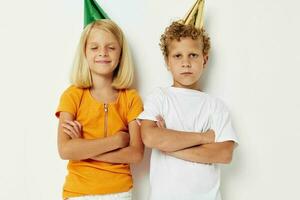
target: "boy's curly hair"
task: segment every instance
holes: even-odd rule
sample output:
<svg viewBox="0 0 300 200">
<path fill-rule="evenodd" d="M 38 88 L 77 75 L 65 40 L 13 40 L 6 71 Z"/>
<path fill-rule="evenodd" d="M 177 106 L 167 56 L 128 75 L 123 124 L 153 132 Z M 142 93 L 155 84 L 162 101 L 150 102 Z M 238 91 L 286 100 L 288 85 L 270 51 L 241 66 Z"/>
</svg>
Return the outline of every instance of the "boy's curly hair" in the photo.
<svg viewBox="0 0 300 200">
<path fill-rule="evenodd" d="M 164 34 L 161 35 L 160 42 L 160 47 L 165 58 L 167 58 L 169 53 L 168 50 L 168 46 L 172 40 L 175 40 L 180 41 L 180 38 L 190 37 L 194 40 L 201 38 L 203 43 L 203 53 L 204 55 L 208 55 L 210 48 L 210 39 L 203 28 L 198 30 L 195 26 L 191 25 L 185 25 L 180 21 L 174 21 L 170 26 L 166 28 Z"/>
</svg>

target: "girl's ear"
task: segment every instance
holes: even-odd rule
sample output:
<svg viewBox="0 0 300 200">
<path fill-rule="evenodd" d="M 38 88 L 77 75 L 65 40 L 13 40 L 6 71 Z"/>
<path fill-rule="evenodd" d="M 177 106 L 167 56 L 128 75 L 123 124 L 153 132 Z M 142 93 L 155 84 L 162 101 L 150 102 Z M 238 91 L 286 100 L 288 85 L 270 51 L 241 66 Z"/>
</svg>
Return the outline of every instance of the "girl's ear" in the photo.
<svg viewBox="0 0 300 200">
<path fill-rule="evenodd" d="M 207 54 L 203 56 L 203 60 L 204 60 L 203 64 L 203 68 L 206 68 L 206 65 L 208 61 L 208 54 Z"/>
</svg>

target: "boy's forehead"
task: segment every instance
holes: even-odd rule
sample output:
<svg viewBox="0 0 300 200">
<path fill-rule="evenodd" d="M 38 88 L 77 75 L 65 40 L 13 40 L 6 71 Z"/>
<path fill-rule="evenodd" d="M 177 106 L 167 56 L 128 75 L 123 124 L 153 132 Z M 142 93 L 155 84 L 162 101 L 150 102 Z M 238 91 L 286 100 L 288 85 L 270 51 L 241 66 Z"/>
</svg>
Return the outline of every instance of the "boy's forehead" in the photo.
<svg viewBox="0 0 300 200">
<path fill-rule="evenodd" d="M 168 49 L 171 50 L 185 48 L 198 48 L 202 49 L 203 43 L 201 39 L 200 38 L 194 39 L 193 39 L 190 37 L 183 37 L 178 40 L 174 39 L 168 42 Z"/>
</svg>

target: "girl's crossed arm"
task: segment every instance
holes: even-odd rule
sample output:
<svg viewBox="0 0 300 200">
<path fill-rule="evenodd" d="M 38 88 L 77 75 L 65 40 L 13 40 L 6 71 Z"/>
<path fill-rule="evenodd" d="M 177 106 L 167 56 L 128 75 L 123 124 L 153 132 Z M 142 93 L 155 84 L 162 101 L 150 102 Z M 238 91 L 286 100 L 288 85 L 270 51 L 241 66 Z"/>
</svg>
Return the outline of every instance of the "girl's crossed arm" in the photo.
<svg viewBox="0 0 300 200">
<path fill-rule="evenodd" d="M 67 160 L 82 160 L 86 159 L 108 152 L 121 148 L 128 146 L 129 138 L 128 133 L 119 133 L 113 136 L 104 138 L 96 139 L 83 139 L 77 136 L 78 137 L 72 138 L 70 135 L 73 133 L 68 134 L 63 130 L 67 130 L 64 126 L 66 121 L 74 121 L 74 117 L 72 114 L 65 112 L 61 112 L 60 114 L 58 130 L 58 147 L 59 153 L 61 158 Z M 77 134 L 74 131 L 73 134 Z"/>
<path fill-rule="evenodd" d="M 130 139 L 129 146 L 110 152 L 105 153 L 92 158 L 92 159 L 100 161 L 108 162 L 113 163 L 136 163 L 142 160 L 144 152 L 144 145 L 143 145 L 140 133 L 140 129 L 138 124 L 135 120 L 130 122 L 128 126 L 129 130 Z"/>
</svg>

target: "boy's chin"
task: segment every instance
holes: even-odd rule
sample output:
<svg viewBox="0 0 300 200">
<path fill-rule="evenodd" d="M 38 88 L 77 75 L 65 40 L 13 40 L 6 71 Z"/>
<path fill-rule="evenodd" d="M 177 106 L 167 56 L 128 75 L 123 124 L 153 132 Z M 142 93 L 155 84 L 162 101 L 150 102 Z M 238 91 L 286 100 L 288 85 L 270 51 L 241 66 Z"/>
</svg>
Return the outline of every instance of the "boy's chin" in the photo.
<svg viewBox="0 0 300 200">
<path fill-rule="evenodd" d="M 197 90 L 199 89 L 199 85 L 198 81 L 196 82 L 173 82 L 173 87 L 185 88 L 189 89 L 193 89 Z"/>
</svg>

